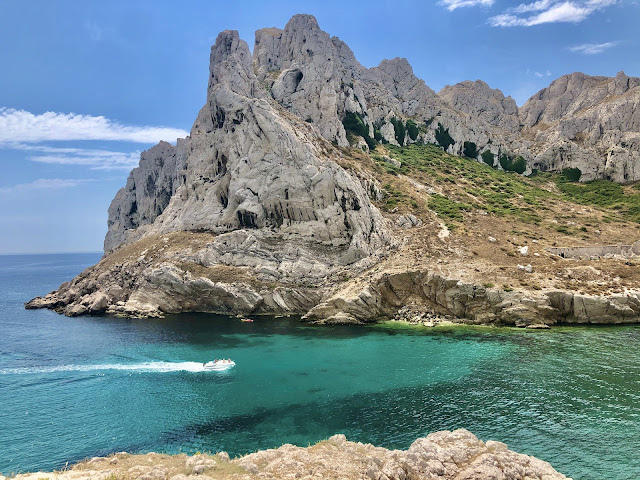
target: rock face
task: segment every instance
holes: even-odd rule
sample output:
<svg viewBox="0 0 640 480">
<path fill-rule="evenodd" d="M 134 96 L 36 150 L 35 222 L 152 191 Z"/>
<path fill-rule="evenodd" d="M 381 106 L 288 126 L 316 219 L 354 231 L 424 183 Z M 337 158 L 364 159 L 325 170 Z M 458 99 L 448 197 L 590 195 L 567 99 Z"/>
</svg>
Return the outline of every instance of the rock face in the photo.
<svg viewBox="0 0 640 480">
<path fill-rule="evenodd" d="M 520 480 L 570 480 L 545 461 L 511 451 L 504 443 L 493 441 L 483 442 L 465 429 L 441 431 L 416 440 L 407 451 L 389 450 L 371 445 L 347 441 L 344 435 L 335 435 L 315 445 L 303 448 L 287 444 L 279 448 L 256 452 L 233 460 L 224 452 L 215 455 L 173 456 L 161 454 L 133 455 L 118 453 L 111 457 L 97 457 L 66 470 L 50 473 L 21 474 L 14 477 L 18 480 L 37 480 L 44 477 L 54 480 L 98 480 L 106 478 L 130 478 L 134 480 L 195 480 L 260 478 L 265 479 L 316 478 L 358 478 L 375 480 L 486 479 Z"/>
<path fill-rule="evenodd" d="M 532 167 L 542 170 L 559 171 L 565 168 L 580 168 L 584 179 L 604 178 L 619 182 L 628 182 L 640 179 L 640 78 L 627 76 L 621 71 L 614 78 L 589 76 L 581 73 L 575 73 L 561 77 L 532 97 L 520 110 L 520 117 L 524 127 L 522 134 L 532 140 Z"/>
<path fill-rule="evenodd" d="M 457 110 L 437 96 L 423 81 L 415 76 L 407 60 L 403 58 L 382 61 L 378 67 L 368 69 L 359 64 L 350 48 L 337 37 L 331 37 L 320 29 L 315 18 L 309 15 L 295 15 L 282 30 L 271 28 L 257 31 L 253 59 L 253 68 L 260 82 L 279 104 L 300 118 L 315 126 L 324 138 L 344 147 L 358 140 L 350 138 L 343 124 L 346 114 L 354 114 L 360 117 L 371 138 L 377 136 L 394 145 L 418 142 L 436 142 L 436 129 L 441 128 L 451 133 L 452 143 L 446 147 L 452 153 L 463 153 L 464 141 L 473 141 L 479 148 L 486 147 L 491 137 L 494 150 L 507 147 L 502 132 L 496 131 L 487 123 Z M 415 129 L 401 134 L 398 124 L 404 129 L 408 120 L 414 121 Z"/>
<path fill-rule="evenodd" d="M 317 140 L 317 133 L 302 121 L 274 107 L 254 73 L 249 49 L 235 31 L 225 31 L 219 35 L 212 49 L 207 103 L 199 113 L 189 137 L 174 147 L 163 143 L 143 153 L 140 166 L 132 171 L 125 188 L 117 194 L 109 210 L 109 230 L 105 242 L 105 253 L 145 235 L 181 231 L 204 231 L 222 233 L 242 229 L 256 229 L 266 235 L 267 229 L 289 239 L 301 238 L 314 244 L 345 248 L 341 256 L 349 262 L 370 254 L 388 240 L 379 214 L 371 205 L 360 183 L 332 161 L 327 160 L 326 146 Z"/>
<path fill-rule="evenodd" d="M 640 180 L 640 109 L 640 78 L 628 76 L 621 72 L 614 77 L 589 76 L 582 73 L 574 73 L 561 77 L 529 99 L 520 110 L 510 97 L 505 98 L 501 91 L 492 89 L 482 81 L 471 82 L 467 81 L 445 88 L 437 94 L 456 109 L 479 118 L 500 129 L 502 133 L 502 152 L 511 155 L 522 155 L 527 161 L 530 169 L 545 171 L 561 171 L 566 168 L 579 168 L 582 173 L 581 180 L 608 179 L 622 183 Z"/>
<path fill-rule="evenodd" d="M 539 324 L 550 325 L 565 323 L 619 324 L 640 322 L 640 292 L 629 292 L 624 295 L 598 296 L 585 295 L 564 291 L 550 291 L 543 293 L 506 292 L 500 289 L 465 282 L 428 271 L 409 271 L 395 274 L 384 273 L 361 289 L 339 290 L 309 311 L 305 318 L 309 321 L 323 323 L 364 323 L 376 318 L 392 318 L 397 311 L 408 305 L 419 311 L 448 318 L 455 318 L 459 322 L 469 324 L 513 325 L 523 327 Z"/>
<path fill-rule="evenodd" d="M 474 82 L 465 81 L 452 86 L 447 85 L 437 95 L 446 101 L 455 109 L 483 119 L 490 124 L 512 133 L 517 133 L 521 129 L 517 104 L 511 97 L 506 97 L 499 89 L 491 89 L 488 84 L 480 80 Z"/>
</svg>

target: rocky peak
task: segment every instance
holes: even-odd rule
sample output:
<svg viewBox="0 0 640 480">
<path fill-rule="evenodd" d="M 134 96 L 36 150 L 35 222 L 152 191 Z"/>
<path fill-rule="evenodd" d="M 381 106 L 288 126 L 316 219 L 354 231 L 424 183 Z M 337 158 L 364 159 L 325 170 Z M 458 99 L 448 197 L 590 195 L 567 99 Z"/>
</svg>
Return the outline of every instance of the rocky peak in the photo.
<svg viewBox="0 0 640 480">
<path fill-rule="evenodd" d="M 640 78 L 627 76 L 621 71 L 615 77 L 591 76 L 581 73 L 574 73 L 560 77 L 528 100 L 520 110 L 520 118 L 524 126 L 524 134 L 533 141 L 532 149 L 536 155 L 531 167 L 554 171 L 570 168 L 580 168 L 583 180 L 603 178 L 623 183 L 640 179 L 640 89 Z"/>
<path fill-rule="evenodd" d="M 276 28 L 265 28 L 255 31 L 255 40 L 253 54 L 253 58 L 254 70 L 258 76 L 263 78 L 270 72 L 280 70 L 280 47 L 282 34 L 283 30 Z"/>
<path fill-rule="evenodd" d="M 611 83 L 609 90 L 611 95 L 621 95 L 625 93 L 629 90 L 634 88 L 640 86 L 640 78 L 636 77 L 630 77 L 625 74 L 624 71 L 619 71 Z"/>
<path fill-rule="evenodd" d="M 386 59 L 382 60 L 378 66 L 377 69 L 385 73 L 387 77 L 382 77 L 389 80 L 384 83 L 392 92 L 401 98 L 407 98 L 415 89 L 419 89 L 423 93 L 427 93 L 430 97 L 435 97 L 435 92 L 425 84 L 425 82 L 414 75 L 413 69 L 406 58 L 397 57 L 390 60 Z"/>
<path fill-rule="evenodd" d="M 161 144 L 144 154 L 139 168 L 133 171 L 126 187 L 118 193 L 110 209 L 109 232 L 105 246 L 107 252 L 124 243 L 130 243 L 146 235 L 182 231 L 205 231 L 219 234 L 240 229 L 250 229 L 262 232 L 256 236 L 269 236 L 272 232 L 312 244 L 337 247 L 333 261 L 350 262 L 368 255 L 388 241 L 380 215 L 370 202 L 360 183 L 336 164 L 328 160 L 317 142 L 317 130 L 302 120 L 309 116 L 325 126 L 324 134 L 331 138 L 343 127 L 336 114 L 334 86 L 338 79 L 333 70 L 323 68 L 336 49 L 328 35 L 320 30 L 314 17 L 301 15 L 294 17 L 283 31 L 264 30 L 257 34 L 258 46 L 253 61 L 246 43 L 239 38 L 237 31 L 225 31 L 219 34 L 211 51 L 210 74 L 207 103 L 200 111 L 188 138 L 174 147 Z M 273 98 L 297 114 L 299 118 L 284 114 L 275 104 L 254 72 L 256 63 L 265 58 L 269 61 L 263 71 L 276 67 L 284 68 L 272 85 Z M 333 91 L 334 102 L 330 111 L 333 115 L 324 116 L 325 109 L 318 110 L 318 99 L 325 102 Z M 165 188 L 167 194 L 156 200 L 159 188 Z M 306 52 L 307 47 L 318 52 L 317 57 Z M 147 189 L 147 183 L 156 184 L 154 189 Z"/>
<path fill-rule="evenodd" d="M 446 101 L 455 109 L 481 118 L 490 124 L 504 129 L 513 133 L 518 132 L 520 128 L 518 114 L 518 108 L 516 102 L 510 97 L 505 97 L 502 91 L 498 89 L 493 89 L 486 83 L 480 80 L 473 81 L 464 81 L 452 86 L 446 85 L 437 95 Z"/>
<path fill-rule="evenodd" d="M 255 76 L 252 69 L 251 54 L 247 44 L 239 38 L 238 30 L 225 30 L 219 34 L 211 49 L 210 60 L 210 77 L 208 89 L 209 95 L 214 87 L 220 84 L 232 92 L 247 96 L 257 94 L 261 89 L 257 88 Z"/>
<path fill-rule="evenodd" d="M 627 77 L 623 72 L 619 72 L 616 77 L 590 76 L 580 72 L 565 75 L 553 81 L 550 86 L 541 90 L 529 99 L 520 111 L 521 120 L 525 127 L 530 127 L 539 123 L 550 124 L 568 115 L 574 115 L 581 111 L 589 108 L 613 96 L 620 95 L 640 85 L 640 78 L 634 77 Z"/>
</svg>

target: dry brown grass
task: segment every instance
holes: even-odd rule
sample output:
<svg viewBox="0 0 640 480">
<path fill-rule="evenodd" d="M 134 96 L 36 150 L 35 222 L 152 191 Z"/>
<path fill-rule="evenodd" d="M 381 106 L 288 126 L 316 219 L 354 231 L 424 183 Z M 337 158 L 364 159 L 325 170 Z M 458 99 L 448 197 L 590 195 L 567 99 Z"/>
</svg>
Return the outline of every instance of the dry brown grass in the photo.
<svg viewBox="0 0 640 480">
<path fill-rule="evenodd" d="M 188 458 L 187 454 L 172 455 L 152 453 L 137 455 L 118 453 L 100 459 L 83 461 L 71 467 L 72 471 L 97 471 L 108 470 L 106 480 L 134 480 L 146 469 L 150 467 L 154 469 L 160 469 L 166 472 L 165 478 L 169 479 L 176 475 L 188 475 L 192 474 L 193 467 L 185 465 Z M 215 465 L 206 467 L 201 474 L 212 478 L 216 480 L 241 478 L 245 479 L 254 478 L 254 476 L 245 471 L 234 462 L 224 461 L 216 454 L 201 454 L 203 458 L 214 461 Z M 110 463 L 114 458 L 118 459 L 116 464 Z"/>
<path fill-rule="evenodd" d="M 640 225 L 623 219 L 616 210 L 573 204 L 561 195 L 553 179 L 521 179 L 523 186 L 529 185 L 547 192 L 540 202 L 544 208 L 536 208 L 535 213 L 539 220 L 535 222 L 525 221 L 516 215 L 512 216 L 484 215 L 478 208 L 463 213 L 463 221 L 457 222 L 446 241 L 437 237 L 444 221 L 427 208 L 430 195 L 427 191 L 429 187 L 455 201 L 470 203 L 474 201 L 482 206 L 480 198 L 471 200 L 468 193 L 470 181 L 465 178 L 456 178 L 456 182 L 443 184 L 424 171 L 409 178 L 403 175 L 394 175 L 380 168 L 370 156 L 356 149 L 342 149 L 342 155 L 336 159 L 342 166 L 366 176 L 372 176 L 382 185 L 389 185 L 400 194 L 396 212 L 390 213 L 384 204 L 386 200 L 377 203 L 392 226 L 398 214 L 413 213 L 425 223 L 422 227 L 407 230 L 396 228 L 396 233 L 405 240 L 398 252 L 377 266 L 374 271 L 429 268 L 480 284 L 486 283 L 524 290 L 563 289 L 592 294 L 620 293 L 627 289 L 640 289 L 640 270 L 625 259 L 570 260 L 552 256 L 545 248 L 555 246 L 586 246 L 616 244 L 628 244 L 640 238 Z M 535 272 L 527 273 L 517 269 L 517 265 L 531 264 Z M 529 256 L 519 255 L 518 248 L 529 245 Z M 522 195 L 512 199 L 515 205 L 524 205 Z M 387 153 L 384 148 L 378 147 L 376 153 Z M 495 243 L 488 241 L 489 236 L 498 239 Z M 416 189 L 416 182 L 425 187 Z"/>
</svg>

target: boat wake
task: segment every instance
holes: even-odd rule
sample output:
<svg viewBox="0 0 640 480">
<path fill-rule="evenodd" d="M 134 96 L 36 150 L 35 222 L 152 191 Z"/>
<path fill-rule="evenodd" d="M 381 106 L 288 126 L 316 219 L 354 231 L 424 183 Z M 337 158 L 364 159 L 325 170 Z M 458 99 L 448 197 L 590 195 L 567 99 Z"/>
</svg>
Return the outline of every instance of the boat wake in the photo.
<svg viewBox="0 0 640 480">
<path fill-rule="evenodd" d="M 211 371 L 204 368 L 203 364 L 198 362 L 167 362 L 158 361 L 154 362 L 146 362 L 134 364 L 104 364 L 82 365 L 70 364 L 72 365 L 49 366 L 35 367 L 13 368 L 0 370 L 0 374 L 34 374 L 64 372 L 81 372 L 104 371 L 127 371 L 143 373 L 155 373 L 178 372 L 182 371 L 189 372 L 200 372 Z"/>
</svg>

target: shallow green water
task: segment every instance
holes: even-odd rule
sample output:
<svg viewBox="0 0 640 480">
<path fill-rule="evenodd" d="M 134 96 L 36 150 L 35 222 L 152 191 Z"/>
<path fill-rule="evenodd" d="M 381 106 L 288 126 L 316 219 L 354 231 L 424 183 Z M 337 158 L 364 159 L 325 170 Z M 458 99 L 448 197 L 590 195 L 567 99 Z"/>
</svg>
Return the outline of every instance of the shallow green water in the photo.
<svg viewBox="0 0 640 480">
<path fill-rule="evenodd" d="M 340 432 L 349 438 L 392 448 L 407 448 L 414 439 L 439 429 L 467 428 L 483 439 L 503 440 L 513 450 L 538 456 L 574 479 L 640 479 L 637 453 L 640 449 L 640 328 L 567 328 L 536 332 L 509 329 L 469 328 L 432 329 L 387 325 L 367 327 L 308 327 L 290 319 L 258 319 L 253 323 L 243 323 L 234 318 L 206 315 L 182 315 L 159 320 L 129 320 L 105 317 L 66 318 L 47 311 L 24 311 L 20 302 L 52 288 L 97 258 L 70 256 L 0 257 L 0 473 L 60 467 L 66 461 L 123 450 L 172 452 L 206 450 L 240 454 L 289 442 L 304 446 Z M 201 363 L 216 357 L 232 357 L 238 365 L 229 373 L 202 372 Z"/>
</svg>

